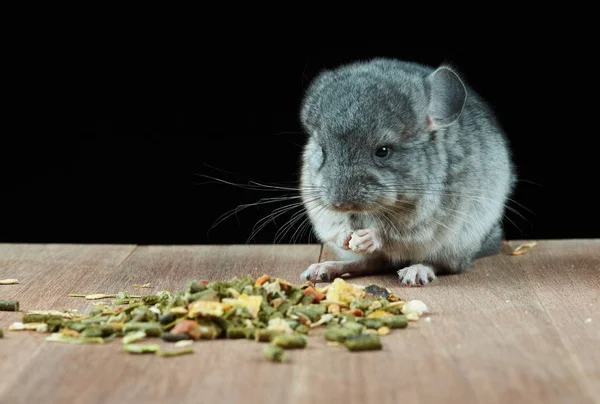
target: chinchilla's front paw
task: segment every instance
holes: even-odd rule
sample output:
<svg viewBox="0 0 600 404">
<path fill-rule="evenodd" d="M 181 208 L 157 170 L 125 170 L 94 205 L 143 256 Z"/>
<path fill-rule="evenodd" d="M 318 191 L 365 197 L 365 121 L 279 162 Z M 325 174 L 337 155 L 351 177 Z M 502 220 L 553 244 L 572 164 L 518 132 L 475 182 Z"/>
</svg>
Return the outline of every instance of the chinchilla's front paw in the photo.
<svg viewBox="0 0 600 404">
<path fill-rule="evenodd" d="M 379 230 L 373 229 L 361 229 L 354 232 L 349 243 L 350 249 L 357 253 L 366 253 L 370 254 L 375 252 L 381 249 L 383 245 L 381 234 Z"/>
</svg>

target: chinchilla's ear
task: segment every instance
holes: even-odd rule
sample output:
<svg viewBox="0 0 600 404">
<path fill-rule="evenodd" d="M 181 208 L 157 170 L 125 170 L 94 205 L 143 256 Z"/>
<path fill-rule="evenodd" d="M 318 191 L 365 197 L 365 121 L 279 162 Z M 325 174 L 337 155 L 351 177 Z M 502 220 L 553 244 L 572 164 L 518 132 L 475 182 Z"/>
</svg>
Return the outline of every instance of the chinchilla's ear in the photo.
<svg viewBox="0 0 600 404">
<path fill-rule="evenodd" d="M 430 129 L 435 129 L 451 125 L 458 119 L 462 112 L 465 104 L 467 95 L 466 88 L 456 72 L 448 67 L 442 66 L 437 69 L 426 77 L 426 83 L 429 89 L 428 122 Z"/>
</svg>

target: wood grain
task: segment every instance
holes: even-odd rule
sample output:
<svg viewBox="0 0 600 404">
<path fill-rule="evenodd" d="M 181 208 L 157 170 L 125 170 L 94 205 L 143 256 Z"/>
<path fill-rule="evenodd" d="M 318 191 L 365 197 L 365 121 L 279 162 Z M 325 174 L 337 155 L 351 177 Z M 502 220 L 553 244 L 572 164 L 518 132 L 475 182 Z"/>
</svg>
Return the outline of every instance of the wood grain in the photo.
<svg viewBox="0 0 600 404">
<path fill-rule="evenodd" d="M 0 244 L 0 278 L 17 278 L 20 284 L 0 286 L 0 299 L 18 299 L 22 311 L 50 308 L 88 310 L 90 305 L 84 301 L 67 297 L 68 293 L 73 292 L 72 288 L 84 285 L 91 287 L 100 283 L 110 273 L 118 270 L 119 264 L 137 248 L 132 245 L 115 246 L 87 245 L 20 245 Z M 5 329 L 5 338 L 0 340 L 0 397 L 18 381 L 23 378 L 23 373 L 28 366 L 36 366 L 35 358 L 44 345 L 42 335 L 26 332 L 7 332 L 9 325 L 22 319 L 21 313 L 9 312 L 0 312 L 0 328 Z"/>
<path fill-rule="evenodd" d="M 582 378 L 594 397 L 600 398 L 600 249 L 597 243 L 585 240 L 564 240 L 542 243 L 534 254 L 523 256 L 516 266 L 526 273 L 539 300 L 556 329 L 564 346 L 568 349 L 572 359 L 581 373 L 590 376 Z"/>
<path fill-rule="evenodd" d="M 119 339 L 102 346 L 78 346 L 47 343 L 37 333 L 10 333 L 0 344 L 0 403 L 30 403 L 40 400 L 46 403 L 178 402 L 273 403 L 339 402 L 350 403 L 446 402 L 467 403 L 598 403 L 600 379 L 597 350 L 600 322 L 598 307 L 600 240 L 538 241 L 538 245 L 523 256 L 499 255 L 478 260 L 472 270 L 462 275 L 442 277 L 424 288 L 401 288 L 394 273 L 348 279 L 358 284 L 383 284 L 405 299 L 421 299 L 431 308 L 430 323 L 422 319 L 384 338 L 381 352 L 351 353 L 342 348 L 328 347 L 319 330 L 313 334 L 306 350 L 288 351 L 289 363 L 276 364 L 265 361 L 261 355 L 262 344 L 245 340 L 196 342 L 194 355 L 172 358 L 123 354 Z M 86 293 L 133 290 L 130 285 L 149 282 L 156 288 L 136 290 L 141 293 L 182 289 L 190 280 L 209 280 L 267 273 L 299 283 L 299 274 L 311 263 L 328 259 L 331 252 L 312 246 L 153 246 L 111 251 L 106 247 L 104 264 L 94 264 L 88 253 L 73 253 L 80 261 L 71 262 L 66 254 L 57 253 L 54 261 L 35 258 L 44 251 L 20 246 L 10 254 L 10 247 L 0 246 L 0 277 L 19 278 L 30 273 L 37 281 L 21 296 L 27 304 L 48 305 L 79 304 L 82 311 L 91 303 L 56 295 L 77 289 Z M 0 313 L 0 327 L 6 327 L 14 314 Z M 4 257 L 10 257 L 13 272 L 6 272 Z M 18 367 L 18 377 L 8 373 Z M 16 262 L 28 262 L 19 267 Z"/>
<path fill-rule="evenodd" d="M 395 273 L 375 276 L 355 277 L 350 280 L 358 284 L 380 283 L 397 292 L 403 299 L 422 299 L 432 311 L 430 323 L 415 323 L 422 340 L 421 360 L 416 355 L 411 361 L 432 361 L 436 370 L 443 363 L 452 363 L 452 377 L 463 376 L 469 383 L 455 385 L 450 389 L 427 389 L 427 384 L 449 376 L 444 372 L 422 372 L 415 378 L 421 382 L 422 399 L 438 401 L 450 390 L 454 396 L 460 391 L 464 397 L 470 390 L 479 402 L 492 403 L 526 402 L 530 403 L 569 402 L 599 402 L 598 387 L 600 380 L 598 369 L 598 350 L 584 359 L 579 357 L 593 346 L 600 346 L 598 315 L 600 244 L 598 240 L 560 241 L 541 241 L 525 255 L 511 256 L 507 254 L 510 249 L 499 255 L 478 260 L 470 271 L 461 275 L 445 276 L 424 287 L 400 287 Z M 325 248 L 320 261 L 336 259 L 331 250 Z M 577 312 L 576 319 L 570 322 L 565 319 L 571 311 Z M 564 269 L 571 265 L 581 268 L 568 274 Z M 513 248 L 526 241 L 515 241 L 510 243 Z M 585 325 L 583 317 L 597 320 Z M 561 321 L 568 323 L 557 328 Z M 544 305 L 551 304 L 552 310 Z"/>
</svg>

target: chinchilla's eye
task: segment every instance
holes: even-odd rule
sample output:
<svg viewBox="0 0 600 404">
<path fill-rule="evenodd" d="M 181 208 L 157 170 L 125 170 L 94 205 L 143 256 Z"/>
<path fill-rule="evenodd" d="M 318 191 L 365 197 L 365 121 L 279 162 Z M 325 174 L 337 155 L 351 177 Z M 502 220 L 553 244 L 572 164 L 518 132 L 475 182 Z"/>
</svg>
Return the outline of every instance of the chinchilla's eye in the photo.
<svg viewBox="0 0 600 404">
<path fill-rule="evenodd" d="M 380 158 L 384 158 L 388 156 L 390 154 L 391 150 L 389 146 L 384 146 L 380 147 L 376 150 L 375 155 Z"/>
</svg>

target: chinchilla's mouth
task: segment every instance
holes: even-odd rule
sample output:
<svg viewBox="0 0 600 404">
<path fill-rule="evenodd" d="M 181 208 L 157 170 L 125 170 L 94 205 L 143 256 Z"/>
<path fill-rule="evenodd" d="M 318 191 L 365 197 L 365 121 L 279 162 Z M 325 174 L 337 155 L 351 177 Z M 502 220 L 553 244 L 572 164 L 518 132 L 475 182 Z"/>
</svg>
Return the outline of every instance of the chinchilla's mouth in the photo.
<svg viewBox="0 0 600 404">
<path fill-rule="evenodd" d="M 356 214 L 360 214 L 371 213 L 377 210 L 377 205 L 373 204 L 365 204 L 347 203 L 342 204 L 329 204 L 328 208 L 336 212 L 341 213 Z"/>
</svg>

